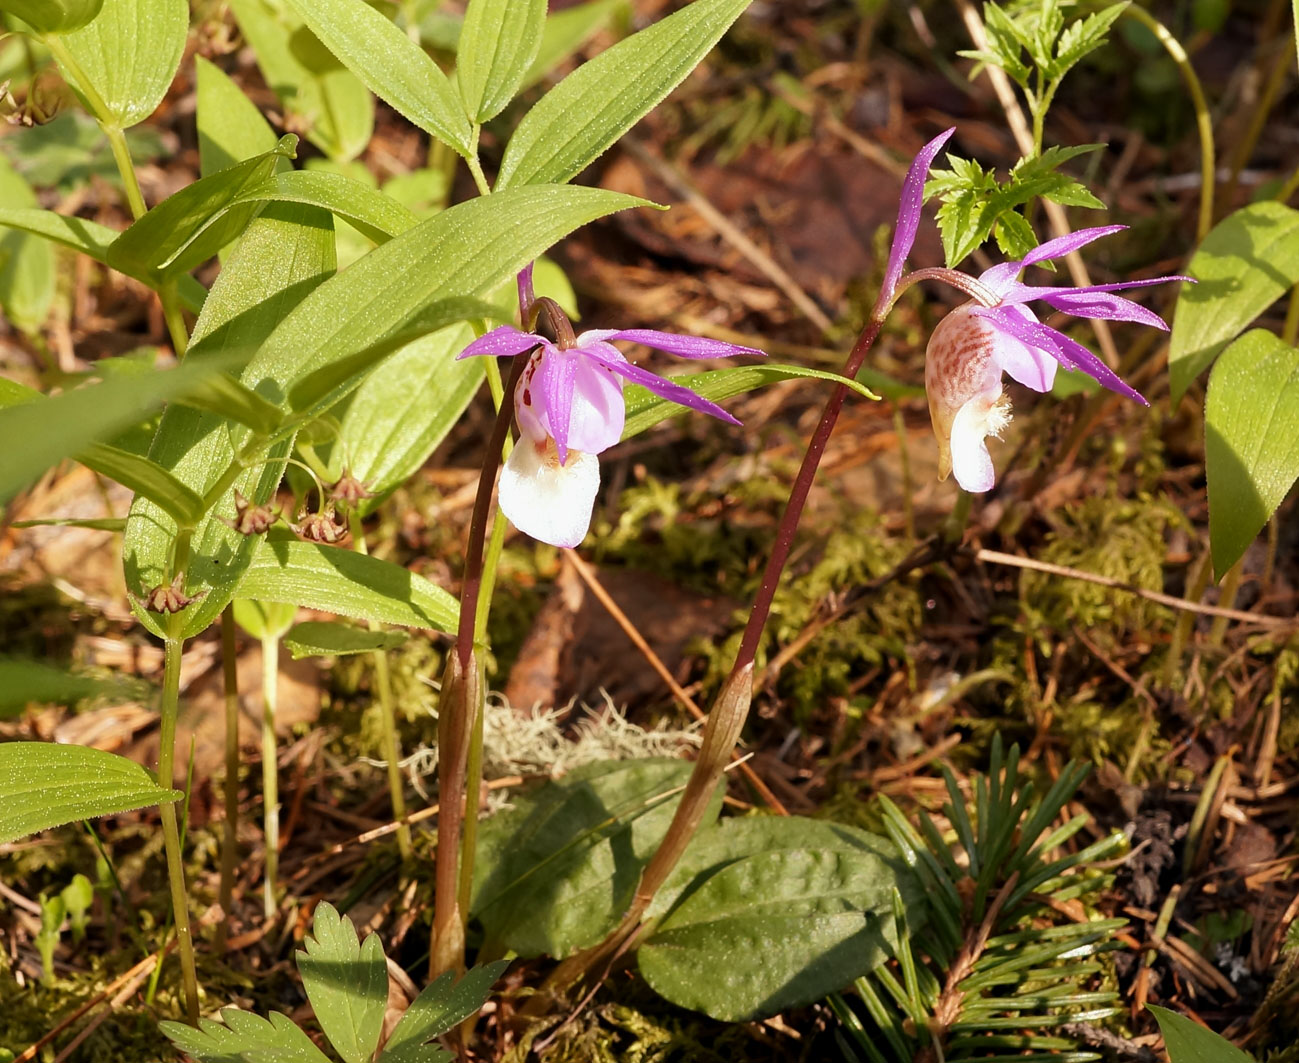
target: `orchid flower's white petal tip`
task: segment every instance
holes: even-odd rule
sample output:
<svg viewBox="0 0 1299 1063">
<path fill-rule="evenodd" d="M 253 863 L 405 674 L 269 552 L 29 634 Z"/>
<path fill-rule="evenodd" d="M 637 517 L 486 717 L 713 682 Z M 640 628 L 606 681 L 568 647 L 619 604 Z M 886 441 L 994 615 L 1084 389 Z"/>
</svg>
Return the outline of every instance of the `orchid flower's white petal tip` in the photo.
<svg viewBox="0 0 1299 1063">
<path fill-rule="evenodd" d="M 502 471 L 499 484 L 499 502 L 502 512 L 519 530 L 534 538 L 558 547 L 574 547 L 580 544 L 587 534 L 599 485 L 599 460 L 592 454 L 570 450 L 565 463 L 560 465 L 552 440 L 539 443 L 523 438 L 512 451 Z"/>
</svg>

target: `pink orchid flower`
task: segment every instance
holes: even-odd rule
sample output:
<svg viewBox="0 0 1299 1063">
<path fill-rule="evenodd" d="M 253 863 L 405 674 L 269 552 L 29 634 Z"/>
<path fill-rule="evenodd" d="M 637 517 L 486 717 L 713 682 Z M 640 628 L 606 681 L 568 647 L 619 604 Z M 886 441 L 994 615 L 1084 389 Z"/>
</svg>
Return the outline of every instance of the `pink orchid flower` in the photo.
<svg viewBox="0 0 1299 1063">
<path fill-rule="evenodd" d="M 667 400 L 736 425 L 741 423 L 723 409 L 690 389 L 633 365 L 609 340 L 625 340 L 694 359 L 764 354 L 759 350 L 702 337 L 682 336 L 648 329 L 594 330 L 579 334 L 566 345 L 504 325 L 475 340 L 458 357 L 485 356 L 505 357 L 527 354 L 529 361 L 515 389 L 515 418 L 521 436 L 501 472 L 498 501 L 506 517 L 523 532 L 539 540 L 561 547 L 576 547 L 587 533 L 599 484 L 598 454 L 620 441 L 625 425 L 624 385 L 628 380 Z M 530 279 L 520 276 L 521 297 L 526 305 L 525 284 L 530 288 Z"/>
<path fill-rule="evenodd" d="M 1121 224 L 1089 228 L 1043 243 L 1020 260 L 995 265 L 976 278 L 948 269 L 924 269 L 902 279 L 902 264 L 914 241 L 923 202 L 923 183 L 931 163 L 952 132 L 951 128 L 928 143 L 915 158 L 904 182 L 897 226 L 877 313 L 885 312 L 900 291 L 915 280 L 939 278 L 974 297 L 948 314 L 933 331 L 926 350 L 926 391 L 940 454 L 939 479 L 952 475 L 966 492 L 985 492 L 995 485 L 995 473 L 985 438 L 997 437 L 1010 420 L 1010 404 L 1002 389 L 1002 373 L 1041 394 L 1051 390 L 1058 367 L 1085 372 L 1104 387 L 1148 406 L 1147 400 L 1121 380 L 1097 355 L 1059 330 L 1043 325 L 1025 304 L 1039 299 L 1055 310 L 1081 317 L 1135 322 L 1166 330 L 1168 326 L 1157 314 L 1113 292 L 1191 278 L 1174 276 L 1081 287 L 1027 285 L 1016 279 L 1025 267 L 1068 255 L 1095 240 L 1127 228 Z"/>
</svg>

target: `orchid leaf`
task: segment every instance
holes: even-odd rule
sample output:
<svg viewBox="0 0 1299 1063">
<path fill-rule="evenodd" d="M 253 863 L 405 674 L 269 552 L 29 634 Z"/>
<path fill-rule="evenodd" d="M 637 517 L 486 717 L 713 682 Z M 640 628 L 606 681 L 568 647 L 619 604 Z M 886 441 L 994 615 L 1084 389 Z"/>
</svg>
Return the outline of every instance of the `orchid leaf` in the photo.
<svg viewBox="0 0 1299 1063">
<path fill-rule="evenodd" d="M 793 379 L 812 379 L 845 384 L 862 398 L 873 399 L 879 398 L 869 388 L 855 380 L 847 380 L 837 374 L 794 365 L 762 364 L 717 370 L 672 378 L 673 382 L 689 388 L 705 398 L 717 402 L 770 384 Z M 681 412 L 681 406 L 656 396 L 636 385 L 626 387 L 626 421 L 622 439 L 628 439 Z"/>
<path fill-rule="evenodd" d="M 269 538 L 260 543 L 240 583 L 237 594 L 244 598 L 297 605 L 356 619 L 438 631 L 455 631 L 459 607 L 454 597 L 426 579 L 394 563 L 350 550 L 287 539 Z"/>
<path fill-rule="evenodd" d="M 469 0 L 458 45 L 456 70 L 460 93 L 467 114 L 472 122 L 481 124 L 500 113 L 514 96 L 540 47 L 547 10 L 547 0 Z"/>
<path fill-rule="evenodd" d="M 100 12 L 84 26 L 49 42 L 64 76 L 87 102 L 89 111 L 104 124 L 124 130 L 144 120 L 158 107 L 174 79 L 183 53 L 189 26 L 189 6 L 186 0 L 104 0 Z M 75 65 L 75 72 L 65 63 L 68 56 Z M 89 85 L 79 84 L 83 75 Z"/>
<path fill-rule="evenodd" d="M 75 745 L 41 742 L 0 742 L 0 844 L 77 820 L 115 814 L 181 799 L 181 792 L 160 786 L 142 766 L 126 758 L 106 751 Z"/>
<path fill-rule="evenodd" d="M 1241 557 L 1299 478 L 1299 350 L 1264 329 L 1253 329 L 1229 345 L 1218 358 L 1211 375 L 1205 407 L 1206 465 L 1208 484 L 1210 545 L 1215 572 L 1219 579 Z"/>
<path fill-rule="evenodd" d="M 1176 306 L 1169 343 L 1169 373 L 1173 404 L 1178 403 L 1191 383 L 1241 331 L 1299 281 L 1299 210 L 1271 201 L 1252 204 L 1230 214 L 1213 228 L 1192 257 L 1187 272 L 1199 282 L 1182 286 Z"/>
<path fill-rule="evenodd" d="M 528 957 L 546 954 L 558 959 L 602 939 L 618 922 L 630 902 L 642 870 L 666 832 L 691 766 L 688 762 L 662 758 L 588 764 L 521 797 L 509 809 L 488 819 L 481 827 L 470 911 L 481 920 L 488 943 Z M 708 813 L 710 820 L 720 807 L 720 788 Z"/>
<path fill-rule="evenodd" d="M 288 0 L 321 42 L 376 95 L 385 101 L 413 123 L 465 156 L 472 154 L 472 130 L 449 79 L 429 56 L 379 11 L 362 0 Z"/>
<path fill-rule="evenodd" d="M 689 74 L 748 6 L 749 0 L 695 0 L 689 5 L 613 46 L 575 70 L 551 90 L 524 116 L 510 140 L 500 167 L 497 187 L 568 182 L 595 160 L 671 92 Z"/>
<path fill-rule="evenodd" d="M 1147 1004 L 1147 1009 L 1155 1016 L 1163 1035 L 1170 1063 L 1255 1063 L 1254 1058 L 1237 1048 L 1225 1039 L 1186 1017 L 1162 1007 Z"/>
<path fill-rule="evenodd" d="M 882 964 L 897 944 L 891 914 L 895 889 L 916 897 L 919 892 L 894 846 L 887 840 L 852 827 L 808 819 L 767 817 L 725 821 L 699 833 L 655 909 L 669 908 L 638 950 L 638 966 L 649 985 L 668 1000 L 724 1021 L 748 1021 L 816 1001 Z M 762 956 L 762 963 L 736 963 L 739 955 Z"/>
</svg>

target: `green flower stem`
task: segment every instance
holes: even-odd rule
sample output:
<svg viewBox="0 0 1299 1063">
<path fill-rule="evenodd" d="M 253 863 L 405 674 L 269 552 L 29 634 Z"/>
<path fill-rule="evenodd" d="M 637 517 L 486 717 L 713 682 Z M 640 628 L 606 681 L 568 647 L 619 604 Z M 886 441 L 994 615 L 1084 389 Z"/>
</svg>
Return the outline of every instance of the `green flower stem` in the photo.
<svg viewBox="0 0 1299 1063">
<path fill-rule="evenodd" d="M 237 664 L 236 629 L 231 605 L 227 604 L 221 615 L 221 632 L 225 703 L 225 766 L 224 797 L 225 817 L 221 857 L 219 895 L 222 917 L 216 931 L 216 947 L 218 952 L 224 952 L 228 938 L 230 917 L 233 900 L 234 875 L 237 863 L 238 789 L 239 754 L 238 735 L 239 708 Z"/>
<path fill-rule="evenodd" d="M 277 914 L 276 891 L 279 839 L 279 811 L 277 753 L 275 726 L 278 690 L 278 660 L 280 639 L 278 635 L 267 635 L 262 638 L 262 681 L 263 703 L 262 753 L 265 866 L 263 893 L 265 919 L 273 920 Z"/>
<path fill-rule="evenodd" d="M 395 706 L 387 657 L 384 650 L 375 650 L 372 655 L 375 677 L 375 690 L 380 707 L 381 733 L 384 757 L 387 763 L 387 772 L 393 816 L 398 823 L 397 836 L 399 851 L 403 861 L 409 861 L 414 853 L 410 828 L 406 822 L 407 812 L 404 797 L 404 781 L 400 767 L 401 757 L 395 718 Z M 368 553 L 361 518 L 354 507 L 348 512 L 348 521 L 355 551 L 363 555 Z M 380 625 L 372 620 L 368 625 L 371 631 L 380 631 Z"/>
<path fill-rule="evenodd" d="M 167 803 L 160 806 L 170 891 L 178 944 L 187 1017 L 190 1023 L 196 1025 L 199 1012 L 198 985 L 185 879 L 181 840 L 175 803 Z M 179 697 L 179 684 L 183 641 L 169 638 L 165 643 L 163 688 L 160 706 L 160 745 L 157 776 L 160 784 L 169 788 L 173 785 L 174 769 L 174 750 Z"/>
<path fill-rule="evenodd" d="M 1154 34 L 1178 67 L 1193 102 L 1200 143 L 1201 165 L 1201 191 L 1197 229 L 1197 243 L 1203 240 L 1213 225 L 1216 174 L 1215 147 L 1211 113 L 1200 81 L 1183 46 L 1163 24 L 1138 4 L 1127 4 L 1122 14 L 1134 18 Z"/>
</svg>

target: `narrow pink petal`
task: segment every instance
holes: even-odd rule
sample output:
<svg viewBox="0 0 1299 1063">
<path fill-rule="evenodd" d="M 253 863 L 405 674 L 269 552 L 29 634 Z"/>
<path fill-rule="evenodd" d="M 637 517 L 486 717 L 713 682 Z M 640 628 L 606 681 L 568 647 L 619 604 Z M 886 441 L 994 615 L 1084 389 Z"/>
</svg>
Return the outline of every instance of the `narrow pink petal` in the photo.
<svg viewBox="0 0 1299 1063">
<path fill-rule="evenodd" d="M 766 357 L 765 351 L 705 337 L 682 335 L 646 329 L 596 330 L 584 333 L 578 339 L 578 347 L 586 346 L 585 342 L 599 342 L 616 339 L 637 343 L 683 357 L 697 359 L 742 356 Z"/>
<path fill-rule="evenodd" d="M 890 301 L 902 274 L 904 263 L 913 245 L 918 229 L 924 197 L 924 184 L 934 159 L 954 132 L 954 126 L 940 134 L 925 145 L 915 157 L 905 177 L 900 195 L 897 221 L 880 295 L 880 305 L 885 305 Z"/>
<path fill-rule="evenodd" d="M 505 325 L 492 330 L 472 342 L 458 355 L 457 359 L 475 356 L 490 356 L 501 357 L 515 355 L 539 346 L 548 346 L 550 342 L 537 335 L 523 332 L 511 326 Z"/>
<path fill-rule="evenodd" d="M 567 461 L 569 430 L 571 418 L 574 383 L 578 358 L 570 352 L 564 351 L 547 352 L 535 377 L 535 392 L 542 422 L 547 425 L 554 440 L 561 466 Z"/>
<path fill-rule="evenodd" d="M 1078 317 L 1135 322 L 1168 331 L 1168 325 L 1154 312 L 1132 301 L 1119 296 L 1088 288 L 1076 289 L 1053 289 L 1047 288 L 1037 297 L 1055 309 Z"/>
<path fill-rule="evenodd" d="M 993 349 L 993 359 L 1001 369 L 1017 382 L 1039 393 L 1046 393 L 1051 390 L 1059 364 L 1055 357 L 1034 346 L 1026 343 L 997 327 L 995 322 L 984 320 L 983 325 L 991 327 L 995 334 Z M 1036 323 L 1036 319 L 1027 307 L 1015 305 L 1007 308 L 1007 314 L 1015 313 L 1027 320 Z"/>
<path fill-rule="evenodd" d="M 982 274 L 978 279 L 998 295 L 1008 292 L 1013 281 L 1026 266 L 1064 256 L 1100 238 L 1127 229 L 1125 225 L 1110 225 L 1079 230 L 1046 242 L 1031 251 L 1021 260 L 997 264 Z"/>
<path fill-rule="evenodd" d="M 630 381 L 643 387 L 662 398 L 697 411 L 709 414 L 734 425 L 741 425 L 738 420 L 721 407 L 684 386 L 665 379 L 629 363 L 619 355 L 615 358 L 608 357 L 606 352 L 598 349 L 587 348 L 582 352 L 588 357 Z"/>
</svg>

